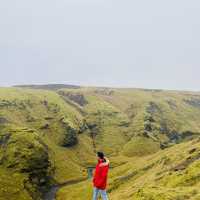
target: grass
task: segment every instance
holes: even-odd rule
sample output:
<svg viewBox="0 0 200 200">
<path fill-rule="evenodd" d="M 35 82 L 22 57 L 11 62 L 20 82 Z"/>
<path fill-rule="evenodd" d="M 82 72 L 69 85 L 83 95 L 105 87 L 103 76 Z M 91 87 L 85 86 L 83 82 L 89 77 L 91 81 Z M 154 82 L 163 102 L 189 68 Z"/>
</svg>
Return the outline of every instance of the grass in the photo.
<svg viewBox="0 0 200 200">
<path fill-rule="evenodd" d="M 199 136 L 200 130 L 200 109 L 199 105 L 200 97 L 198 93 L 167 91 L 155 91 L 134 89 L 90 88 L 62 89 L 51 91 L 45 90 L 21 88 L 0 88 L 0 177 L 0 198 L 13 199 L 42 199 L 42 193 L 51 183 L 63 183 L 67 181 L 87 178 L 87 167 L 96 165 L 95 151 L 102 150 L 111 159 L 112 168 L 110 172 L 109 191 L 110 198 L 114 200 L 122 199 L 126 200 L 133 199 L 186 199 L 197 200 L 200 195 L 198 191 L 199 181 L 199 160 L 193 161 L 186 165 L 187 158 L 198 154 L 198 149 L 192 154 L 188 153 L 191 148 L 198 148 L 199 142 L 194 138 Z M 89 180 L 81 183 L 64 187 L 58 192 L 57 199 L 89 199 L 92 192 L 92 187 Z M 176 171 L 171 169 L 184 163 L 185 169 Z M 13 182 L 2 177 L 16 177 Z M 70 143 L 73 137 L 78 141 Z M 43 165 L 42 169 L 37 167 Z"/>
</svg>

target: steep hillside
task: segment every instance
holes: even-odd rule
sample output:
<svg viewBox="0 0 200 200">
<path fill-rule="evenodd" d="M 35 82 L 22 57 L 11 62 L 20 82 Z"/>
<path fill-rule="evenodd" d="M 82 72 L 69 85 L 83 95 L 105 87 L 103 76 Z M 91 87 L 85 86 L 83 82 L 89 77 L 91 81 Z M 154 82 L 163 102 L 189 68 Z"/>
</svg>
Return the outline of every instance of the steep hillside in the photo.
<svg viewBox="0 0 200 200">
<path fill-rule="evenodd" d="M 194 137 L 199 135 L 200 131 L 200 126 L 199 122 L 200 116 L 200 96 L 198 93 L 180 92 L 171 91 L 149 90 L 125 89 L 88 88 L 82 88 L 84 89 L 70 90 L 60 90 L 59 93 L 66 98 L 73 94 L 82 95 L 87 99 L 87 104 L 81 109 L 85 112 L 86 116 L 94 120 L 98 120 L 98 124 L 103 124 L 103 128 L 97 136 L 97 141 L 101 141 L 98 137 L 106 131 L 102 138 L 104 140 L 108 137 L 117 137 L 117 141 L 119 141 L 118 134 L 122 134 L 124 141 L 120 145 L 120 151 L 123 144 L 123 153 L 128 156 L 131 156 L 155 152 L 159 149 L 163 149 L 169 146 Z M 115 142 L 114 138 L 109 138 L 105 145 L 111 145 L 107 143 L 110 141 Z M 147 147 L 146 149 L 141 148 L 137 145 L 141 145 Z M 71 99 L 76 105 L 75 99 Z"/>
<path fill-rule="evenodd" d="M 61 182 L 69 179 L 84 178 L 84 173 L 82 173 L 84 162 L 79 161 L 79 156 L 84 156 L 86 154 L 88 159 L 91 159 L 93 150 L 86 144 L 91 143 L 91 139 L 87 135 L 79 136 L 84 129 L 84 124 L 83 117 L 74 108 L 67 104 L 54 92 L 16 89 L 0 89 L 0 147 L 1 152 L 0 161 L 0 168 L 7 173 L 18 177 L 15 184 L 6 179 L 1 179 L 0 185 L 3 185 L 0 195 L 0 199 L 5 199 L 5 194 L 8 195 L 7 199 L 22 199 L 23 193 L 25 197 L 28 193 L 30 199 L 40 199 L 43 191 L 51 184 L 55 182 Z M 14 192 L 7 192 L 8 188 L 14 188 Z M 21 188 L 16 189 L 9 185 L 11 184 Z M 87 162 L 87 158 L 83 161 Z"/>
<path fill-rule="evenodd" d="M 200 129 L 200 93 L 152 90 L 73 87 L 52 86 L 50 87 L 43 86 L 39 87 L 29 86 L 21 88 L 0 88 L 0 95 L 0 199 L 16 200 L 33 199 L 40 200 L 51 185 L 69 182 L 76 182 L 87 179 L 87 168 L 95 165 L 95 152 L 100 149 L 107 154 L 111 161 L 113 169 L 111 170 L 110 193 L 112 199 L 130 199 L 134 197 L 138 199 L 168 199 L 177 198 L 188 199 L 184 196 L 188 190 L 191 198 L 199 195 L 195 192 L 199 182 L 198 175 L 193 186 L 189 188 L 183 183 L 187 181 L 187 173 L 195 176 L 198 168 L 198 149 Z M 58 193 L 58 199 L 71 199 L 87 199 L 91 194 L 90 180 L 62 188 Z M 184 169 L 176 169 L 180 164 L 184 164 Z M 177 179 L 177 186 L 172 182 Z M 179 173 L 183 174 L 181 179 Z M 176 195 L 180 193 L 181 197 Z"/>
<path fill-rule="evenodd" d="M 141 200 L 200 200 L 200 194 L 199 190 L 200 182 L 200 139 L 193 139 L 192 141 L 184 142 L 175 146 L 159 151 L 155 154 L 144 157 L 138 157 L 126 158 L 126 163 L 112 169 L 111 169 L 109 177 L 109 190 L 108 190 L 110 199 L 115 200 L 123 199 L 124 200 L 133 200 L 131 199 Z M 57 200 L 63 200 L 67 199 L 70 200 L 75 199 L 77 200 L 90 199 L 92 194 L 92 189 L 89 181 L 73 185 L 64 187 L 60 189 L 57 195 Z"/>
</svg>

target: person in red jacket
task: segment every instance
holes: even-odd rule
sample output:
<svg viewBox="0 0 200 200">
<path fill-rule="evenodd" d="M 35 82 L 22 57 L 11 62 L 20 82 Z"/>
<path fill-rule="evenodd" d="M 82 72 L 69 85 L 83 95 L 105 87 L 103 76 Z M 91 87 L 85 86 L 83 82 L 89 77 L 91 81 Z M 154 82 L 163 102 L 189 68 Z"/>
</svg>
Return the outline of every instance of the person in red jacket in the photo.
<svg viewBox="0 0 200 200">
<path fill-rule="evenodd" d="M 107 179 L 109 168 L 109 160 L 105 157 L 103 152 L 99 152 L 97 153 L 98 159 L 98 163 L 97 163 L 93 178 L 93 187 L 94 185 L 93 194 L 93 200 L 97 200 L 100 193 L 103 200 L 108 200 L 108 198 L 106 190 L 107 183 Z"/>
</svg>

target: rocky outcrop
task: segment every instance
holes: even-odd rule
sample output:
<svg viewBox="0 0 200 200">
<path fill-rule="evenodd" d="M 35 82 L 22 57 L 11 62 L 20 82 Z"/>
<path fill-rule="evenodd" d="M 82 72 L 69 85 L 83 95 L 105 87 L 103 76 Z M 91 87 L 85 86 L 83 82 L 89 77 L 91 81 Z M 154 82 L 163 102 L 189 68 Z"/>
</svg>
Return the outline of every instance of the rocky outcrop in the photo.
<svg viewBox="0 0 200 200">
<path fill-rule="evenodd" d="M 73 92 L 70 92 L 61 91 L 57 92 L 60 93 L 58 94 L 64 97 L 67 98 L 72 101 L 76 103 L 80 106 L 85 106 L 87 103 L 88 105 L 88 103 L 84 95 L 80 93 L 76 92 L 77 93 Z"/>
<path fill-rule="evenodd" d="M 67 147 L 71 147 L 77 144 L 78 142 L 78 141 L 75 130 L 70 127 L 69 126 L 66 130 L 65 134 L 64 132 L 64 137 L 61 143 L 62 146 Z"/>
<path fill-rule="evenodd" d="M 150 138 L 155 141 L 160 141 L 160 148 L 163 149 L 167 148 L 173 145 L 173 144 L 177 144 L 183 141 L 199 136 L 199 133 L 195 133 L 191 131 L 179 131 L 175 129 L 170 130 L 168 127 L 167 122 L 165 118 L 163 118 L 163 113 L 160 107 L 157 103 L 150 101 L 146 108 L 146 112 L 144 118 L 144 136 Z M 171 109 L 176 109 L 176 105 L 173 101 L 168 102 L 170 101 L 167 102 Z M 166 138 L 162 141 L 159 140 L 159 134 L 164 134 Z"/>
<path fill-rule="evenodd" d="M 108 96 L 110 96 L 114 94 L 114 90 L 113 90 L 106 88 L 98 88 L 100 89 L 96 89 L 95 92 L 97 94 Z"/>
<path fill-rule="evenodd" d="M 0 125 L 3 124 L 10 122 L 4 117 L 0 117 Z"/>
<path fill-rule="evenodd" d="M 3 133 L 5 134 L 1 134 L 0 137 L 0 147 L 5 147 L 5 146 L 10 138 L 11 134 L 9 133 Z"/>
<path fill-rule="evenodd" d="M 65 121 L 65 119 L 61 119 L 63 120 L 61 122 L 64 130 L 63 137 L 61 137 L 60 144 L 61 146 L 66 147 L 71 147 L 77 144 L 78 143 L 78 139 L 77 134 L 78 134 L 78 130 L 71 126 L 69 122 Z"/>
<path fill-rule="evenodd" d="M 48 129 L 50 125 L 47 123 L 43 125 L 39 128 L 42 130 Z"/>
<path fill-rule="evenodd" d="M 158 113 L 162 112 L 161 111 L 160 107 L 154 102 L 153 101 L 149 102 L 149 103 L 146 109 L 147 113 L 153 114 Z"/>
<path fill-rule="evenodd" d="M 192 98 L 188 99 L 184 99 L 184 102 L 190 105 L 191 106 L 196 107 L 194 108 L 199 108 L 200 110 L 200 98 Z"/>
<path fill-rule="evenodd" d="M 154 102 L 149 102 L 148 106 L 146 108 L 146 112 L 144 118 L 144 135 L 145 137 L 149 137 L 156 141 L 156 136 L 154 136 L 154 131 L 158 128 L 155 126 L 156 120 L 154 119 L 154 115 L 158 113 L 161 113 L 159 106 Z"/>
<path fill-rule="evenodd" d="M 169 107 L 173 110 L 177 109 L 177 106 L 175 101 L 171 100 L 167 100 L 166 102 L 168 103 Z"/>
<path fill-rule="evenodd" d="M 199 160 L 200 158 L 200 153 L 199 153 L 195 155 L 192 155 L 187 158 L 183 161 L 171 169 L 171 170 L 175 171 L 179 171 L 184 170 L 190 165 L 197 160 Z M 196 151 L 195 149 L 194 153 Z M 192 154 L 191 152 L 190 154 Z"/>
</svg>

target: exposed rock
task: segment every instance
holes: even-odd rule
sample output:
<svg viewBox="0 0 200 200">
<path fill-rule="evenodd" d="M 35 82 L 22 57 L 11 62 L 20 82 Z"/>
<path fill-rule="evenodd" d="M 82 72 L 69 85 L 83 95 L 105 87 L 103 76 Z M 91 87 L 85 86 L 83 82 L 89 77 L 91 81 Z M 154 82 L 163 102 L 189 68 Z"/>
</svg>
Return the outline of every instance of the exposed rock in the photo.
<svg viewBox="0 0 200 200">
<path fill-rule="evenodd" d="M 66 122 L 64 125 L 65 130 L 64 135 L 61 141 L 61 146 L 66 147 L 71 147 L 77 144 L 78 142 L 77 134 L 78 134 L 76 130 L 68 124 Z"/>
<path fill-rule="evenodd" d="M 58 93 L 63 96 L 68 98 L 70 100 L 76 103 L 81 106 L 86 106 L 84 105 L 88 104 L 88 102 L 83 94 L 79 93 L 68 92 L 60 91 Z"/>
<path fill-rule="evenodd" d="M 148 132 L 146 131 L 144 131 L 143 134 L 144 137 L 149 137 Z"/>
<path fill-rule="evenodd" d="M 87 121 L 87 125 L 89 129 L 91 138 L 94 139 L 99 132 L 100 128 L 99 125 L 100 127 L 100 125 L 94 122 L 90 122 L 89 124 Z"/>
<path fill-rule="evenodd" d="M 177 106 L 175 101 L 171 100 L 167 100 L 168 105 L 169 105 L 172 110 L 177 109 Z"/>
<path fill-rule="evenodd" d="M 82 120 L 84 121 L 79 125 L 79 129 L 78 133 L 80 134 L 89 129 L 87 124 L 86 120 Z"/>
<path fill-rule="evenodd" d="M 10 138 L 11 134 L 9 133 L 5 133 L 7 134 L 1 134 L 0 137 L 0 147 L 5 146 Z"/>
<path fill-rule="evenodd" d="M 189 99 L 184 99 L 184 102 L 190 105 L 191 106 L 195 107 L 196 108 L 200 108 L 200 98 L 191 98 Z"/>
<path fill-rule="evenodd" d="M 46 100 L 42 101 L 41 100 L 41 104 L 45 105 L 43 106 L 48 106 L 48 101 Z"/>
<path fill-rule="evenodd" d="M 48 129 L 49 128 L 49 124 L 47 123 L 45 124 L 44 125 L 39 128 L 41 129 Z"/>
<path fill-rule="evenodd" d="M 152 115 L 145 115 L 144 120 L 144 121 L 155 122 L 155 121 Z"/>
<path fill-rule="evenodd" d="M 190 152 L 187 153 L 192 154 L 197 151 L 197 148 L 194 148 L 188 151 Z"/>
<path fill-rule="evenodd" d="M 160 143 L 160 147 L 161 149 L 165 149 L 169 147 L 168 143 L 166 142 L 162 142 L 164 143 Z"/>
<path fill-rule="evenodd" d="M 113 90 L 106 88 L 100 88 L 96 90 L 95 89 L 95 93 L 107 96 L 110 96 L 114 94 L 114 90 Z"/>
<path fill-rule="evenodd" d="M 177 171 L 184 170 L 191 164 L 197 160 L 200 159 L 200 153 L 199 153 L 194 156 L 193 157 L 191 156 L 187 158 L 182 162 L 178 164 L 178 165 L 171 169 L 174 171 Z"/>
<path fill-rule="evenodd" d="M 182 133 L 182 139 L 190 138 L 196 136 L 200 136 L 200 133 L 195 133 L 191 131 L 185 131 L 183 132 Z"/>
<path fill-rule="evenodd" d="M 165 121 L 162 121 L 160 124 L 160 133 L 164 134 L 168 134 L 169 132 L 167 125 Z"/>
<path fill-rule="evenodd" d="M 150 132 L 152 131 L 152 128 L 151 123 L 145 122 L 144 125 L 144 130 Z"/>
<path fill-rule="evenodd" d="M 147 112 L 151 114 L 158 113 L 156 112 L 161 112 L 160 108 L 159 107 L 156 103 L 151 101 L 150 103 L 149 101 L 149 104 L 146 109 Z"/>
<path fill-rule="evenodd" d="M 159 109 L 158 105 L 153 102 L 149 102 L 149 104 L 146 108 L 146 112 L 144 118 L 144 130 L 145 136 L 149 136 L 149 134 L 152 135 L 153 130 L 157 129 L 156 125 L 155 127 L 156 123 L 155 124 L 156 120 L 154 119 L 154 115 L 155 113 L 160 112 L 160 107 Z"/>
<path fill-rule="evenodd" d="M 4 124 L 9 122 L 8 121 L 6 118 L 2 117 L 0 117 L 0 124 Z"/>
<path fill-rule="evenodd" d="M 65 135 L 61 145 L 65 147 L 71 147 L 77 144 L 78 142 L 77 138 L 74 132 L 70 131 L 70 133 L 68 130 L 66 134 L 65 132 Z"/>
<path fill-rule="evenodd" d="M 185 131 L 181 133 L 182 132 L 172 131 L 170 133 L 170 131 L 166 129 L 166 130 L 165 134 L 166 133 L 168 138 L 169 138 L 168 144 L 171 143 L 172 143 L 176 144 L 181 142 L 185 140 L 192 139 L 192 138 L 199 137 L 200 134 L 198 133 L 194 133 L 190 131 Z"/>
<path fill-rule="evenodd" d="M 87 124 L 88 128 L 92 130 L 97 128 L 98 126 L 98 124 L 96 123 L 88 123 L 87 121 Z"/>
<path fill-rule="evenodd" d="M 175 143 L 176 143 L 180 142 L 181 138 L 181 134 L 175 131 L 172 131 L 172 132 L 168 134 L 168 139 L 169 137 L 170 142 Z"/>
</svg>

